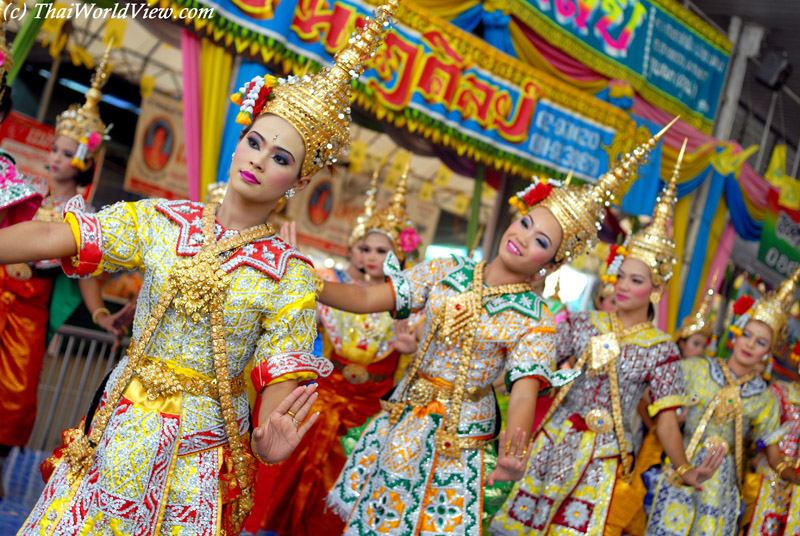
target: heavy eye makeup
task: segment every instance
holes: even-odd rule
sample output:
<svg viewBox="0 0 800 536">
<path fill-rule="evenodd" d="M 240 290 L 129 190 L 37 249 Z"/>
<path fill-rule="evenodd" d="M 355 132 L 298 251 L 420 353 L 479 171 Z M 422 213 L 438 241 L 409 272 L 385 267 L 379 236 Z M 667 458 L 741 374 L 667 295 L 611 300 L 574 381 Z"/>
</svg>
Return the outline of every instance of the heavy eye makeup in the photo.
<svg viewBox="0 0 800 536">
<path fill-rule="evenodd" d="M 534 223 L 532 217 L 529 215 L 525 215 L 521 221 L 522 227 L 526 229 L 532 229 Z M 538 245 L 543 249 L 547 250 L 550 244 L 546 237 L 538 236 L 535 240 Z"/>
</svg>

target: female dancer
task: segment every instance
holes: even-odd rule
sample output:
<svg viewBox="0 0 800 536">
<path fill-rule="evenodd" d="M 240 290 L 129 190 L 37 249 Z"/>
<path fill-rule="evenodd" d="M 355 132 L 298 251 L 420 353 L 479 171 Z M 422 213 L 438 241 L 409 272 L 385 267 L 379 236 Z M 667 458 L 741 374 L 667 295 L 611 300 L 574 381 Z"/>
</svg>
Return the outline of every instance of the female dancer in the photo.
<svg viewBox="0 0 800 536">
<path fill-rule="evenodd" d="M 415 360 L 378 415 L 366 427 L 327 501 L 348 522 L 344 534 L 480 534 L 484 484 L 519 479 L 529 455 L 526 451 L 526 433 L 532 426 L 537 393 L 540 388 L 563 385 L 575 378 L 574 371 L 553 371 L 554 318 L 532 290 L 529 281 L 544 277 L 560 263 L 582 252 L 587 242 L 594 239 L 608 199 L 657 140 L 652 140 L 592 188 L 553 188 L 552 184 L 538 183 L 517 200 L 528 212 L 505 231 L 497 257 L 488 264 L 458 257 L 428 261 L 403 272 L 388 262 L 390 283 L 369 287 L 357 287 L 325 283 L 319 299 L 328 305 L 360 313 L 392 310 L 399 319 L 425 307 L 426 321 L 423 340 Z M 511 386 L 507 432 L 501 432 L 497 467 L 486 476 L 484 472 L 484 448 L 496 437 L 497 415 L 491 384 L 502 373 Z"/>
<path fill-rule="evenodd" d="M 647 389 L 638 405 L 638 412 L 647 431 L 637 455 L 633 476 L 631 484 L 638 493 L 645 498 L 639 518 L 645 517 L 651 502 L 648 498 L 648 491 L 651 500 L 655 485 L 660 475 L 663 449 L 656 434 L 656 427 L 648 412 L 648 408 L 651 398 Z M 713 299 L 716 280 L 715 276 L 710 287 L 704 296 L 694 315 L 686 317 L 676 334 L 675 339 L 679 349 L 681 360 L 696 357 L 703 357 L 712 334 L 711 320 L 709 315 Z M 678 408 L 676 412 L 678 416 L 678 422 L 682 426 L 685 421 L 685 408 Z M 642 531 L 631 532 L 635 534 L 642 534 L 645 527 L 639 527 Z"/>
<path fill-rule="evenodd" d="M 309 261 L 275 235 L 267 219 L 281 197 L 307 186 L 315 172 L 332 164 L 348 142 L 349 84 L 386 33 L 392 9 L 379 8 L 378 13 L 338 57 L 335 65 L 307 78 L 292 78 L 278 85 L 259 77 L 244 87 L 240 119 L 253 120 L 237 145 L 229 172 L 229 187 L 221 206 L 181 201 L 148 200 L 114 205 L 95 215 L 84 214 L 80 197 L 67 205 L 66 223 L 28 222 L 0 231 L 0 263 L 58 256 L 67 272 L 82 276 L 105 270 L 140 268 L 145 276 L 137 305 L 133 340 L 127 356 L 111 375 L 87 436 L 80 433 L 72 442 L 19 534 L 76 535 L 106 531 L 124 534 L 237 535 L 251 505 L 256 458 L 270 464 L 286 458 L 317 418 L 316 413 L 304 421 L 315 399 L 314 389 L 296 385 L 332 371 L 331 362 L 311 355 L 315 330 L 314 287 Z M 256 428 L 250 438 L 248 405 L 242 373 L 251 359 L 254 363 L 251 379 L 263 398 Z"/>
<path fill-rule="evenodd" d="M 781 429 L 785 433 L 778 443 L 780 454 L 783 457 L 781 471 L 775 470 L 769 466 L 769 460 L 761 459 L 757 471 L 758 483 L 756 486 L 758 493 L 752 515 L 747 523 L 747 536 L 762 536 L 771 535 L 800 536 L 800 490 L 795 479 L 795 486 L 782 477 L 786 466 L 794 470 L 797 475 L 800 470 L 800 381 L 790 383 L 776 382 L 770 388 L 779 408 Z M 792 352 L 792 358 L 800 373 L 800 342 Z"/>
<path fill-rule="evenodd" d="M 326 380 L 319 383 L 317 407 L 326 414 L 326 419 L 304 438 L 292 458 L 274 467 L 261 469 L 258 476 L 272 487 L 264 488 L 259 481 L 257 492 L 272 493 L 275 498 L 263 501 L 266 512 L 248 529 L 255 533 L 259 520 L 263 529 L 284 535 L 337 535 L 342 533 L 343 523 L 333 512 L 326 511 L 325 497 L 345 464 L 346 456 L 340 439 L 348 430 L 363 426 L 368 419 L 380 411 L 380 398 L 392 388 L 394 374 L 401 353 L 408 354 L 416 351 L 416 340 L 408 331 L 395 330 L 395 321 L 389 313 L 353 314 L 318 304 L 317 315 L 323 337 L 323 355 L 331 360 L 335 370 Z M 390 250 L 402 259 L 411 254 L 410 245 L 400 242 L 400 237 L 415 232 L 405 210 L 407 171 L 401 177 L 389 208 L 373 214 L 378 174 L 377 169 L 365 203 L 365 221 L 357 222 L 350 243 L 359 243 L 369 286 L 377 284 L 383 279 L 383 261 Z M 348 275 L 330 270 L 320 274 L 326 282 L 351 283 Z"/>
<path fill-rule="evenodd" d="M 45 281 L 21 280 L 15 277 L 14 267 L 0 266 L 0 292 L 5 297 L 0 303 L 0 316 L 4 319 L 0 328 L 0 410 L 3 416 L 0 432 L 0 498 L 3 498 L 2 471 L 5 460 L 13 446 L 26 444 L 32 431 L 35 417 L 36 385 L 38 381 L 38 371 L 35 366 L 29 366 L 29 355 L 44 354 L 44 337 L 47 314 L 47 300 L 35 300 L 36 295 L 47 296 L 47 289 L 41 288 Z M 0 150 L 0 227 L 32 219 L 42 199 L 42 192 L 17 170 L 13 156 Z M 6 84 L 6 73 L 12 66 L 10 50 L 6 43 L 4 26 L 0 23 L 0 104 L 0 123 L 11 110 L 11 89 Z M 6 4 L 0 0 L 0 13 L 5 13 Z"/>
<path fill-rule="evenodd" d="M 576 368 L 585 372 L 575 383 L 559 392 L 531 447 L 533 456 L 524 478 L 516 484 L 504 506 L 495 517 L 489 530 L 494 534 L 539 534 L 543 535 L 618 534 L 630 523 L 641 499 L 630 487 L 632 465 L 630 417 L 646 388 L 650 388 L 653 399 L 651 414 L 658 414 L 658 432 L 666 451 L 679 466 L 685 463 L 674 407 L 681 405 L 683 386 L 677 348 L 668 336 L 650 324 L 650 314 L 672 272 L 674 245 L 669 238 L 667 225 L 673 211 L 678 171 L 677 167 L 671 180 L 659 198 L 651 225 L 630 237 L 627 248 L 619 248 L 609 271 L 615 277 L 617 312 L 589 312 L 573 314 L 557 327 L 556 348 L 559 360 L 579 355 Z M 683 475 L 687 483 L 697 485 L 712 474 L 718 460 L 711 455 L 696 469 L 692 468 Z"/>
<path fill-rule="evenodd" d="M 733 310 L 741 316 L 732 330 L 736 335 L 733 351 L 728 361 L 710 358 L 692 358 L 681 361 L 687 380 L 687 396 L 690 400 L 684 436 L 687 458 L 695 463 L 709 451 L 721 451 L 726 454 L 718 472 L 698 490 L 682 487 L 680 476 L 689 465 L 680 465 L 676 470 L 666 469 L 659 481 L 645 534 L 654 536 L 706 534 L 713 535 L 737 535 L 744 467 L 744 440 L 751 433 L 757 444 L 765 449 L 768 462 L 779 478 L 800 485 L 800 476 L 794 470 L 794 460 L 783 460 L 778 443 L 783 432 L 779 427 L 779 412 L 766 383 L 757 373 L 756 366 L 782 339 L 792 305 L 800 272 L 799 268 L 791 278 L 783 283 L 778 291 L 769 293 L 753 306 L 753 299 L 749 297 L 740 298 Z"/>
<path fill-rule="evenodd" d="M 95 278 L 72 282 L 59 270 L 59 260 L 42 260 L 33 264 L 15 263 L 2 267 L 3 285 L 9 293 L 6 303 L 18 312 L 0 330 L 0 351 L 3 357 L 3 372 L 0 376 L 0 412 L 4 416 L 0 430 L 0 458 L 5 457 L 12 446 L 22 446 L 28 442 L 36 417 L 37 389 L 46 347 L 46 342 L 67 319 L 81 302 L 81 295 L 97 325 L 118 337 L 122 332 L 115 324 L 115 319 L 103 305 L 99 283 Z M 68 199 L 77 194 L 77 186 L 91 184 L 93 163 L 105 130 L 97 106 L 101 96 L 100 91 L 110 72 L 107 53 L 97 68 L 84 106 L 74 105 L 58 117 L 56 127 L 57 136 L 48 159 L 51 175 L 50 194 L 43 199 L 37 194 L 35 205 L 28 201 L 24 207 L 34 209 L 33 219 L 40 221 L 54 221 L 63 219 L 63 209 Z M 5 52 L 2 67 L 9 68 L 11 55 Z M 46 193 L 43 182 L 30 185 Z M 81 138 L 84 142 L 83 150 L 77 151 Z M 20 215 L 11 213 L 10 224 Z M 13 165 L 5 174 L 13 173 Z M 87 148 L 87 139 L 92 140 Z"/>
</svg>

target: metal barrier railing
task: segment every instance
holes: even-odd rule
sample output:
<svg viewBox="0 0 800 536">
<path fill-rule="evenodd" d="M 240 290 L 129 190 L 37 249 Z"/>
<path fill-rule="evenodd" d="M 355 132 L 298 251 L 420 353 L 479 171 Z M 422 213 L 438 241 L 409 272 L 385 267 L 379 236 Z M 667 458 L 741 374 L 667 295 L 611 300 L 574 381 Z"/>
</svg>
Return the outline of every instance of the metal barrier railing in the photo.
<svg viewBox="0 0 800 536">
<path fill-rule="evenodd" d="M 49 451 L 61 444 L 61 430 L 77 426 L 88 409 L 94 394 L 103 379 L 120 360 L 130 342 L 129 338 L 124 339 L 120 347 L 112 351 L 115 339 L 107 333 L 66 325 L 57 330 L 54 353 L 45 356 L 42 374 L 38 389 L 38 399 L 36 423 L 27 447 L 31 449 Z"/>
</svg>

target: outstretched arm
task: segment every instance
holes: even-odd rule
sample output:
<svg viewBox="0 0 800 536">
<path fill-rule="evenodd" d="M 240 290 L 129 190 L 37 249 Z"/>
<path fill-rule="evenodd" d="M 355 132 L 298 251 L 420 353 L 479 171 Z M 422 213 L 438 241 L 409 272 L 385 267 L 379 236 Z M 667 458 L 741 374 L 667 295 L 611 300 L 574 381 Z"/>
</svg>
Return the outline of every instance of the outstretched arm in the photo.
<svg viewBox="0 0 800 536">
<path fill-rule="evenodd" d="M 394 311 L 395 306 L 395 298 L 391 282 L 368 286 L 363 286 L 330 282 L 326 281 L 317 299 L 324 304 L 337 309 L 359 314 Z"/>
<path fill-rule="evenodd" d="M 58 258 L 76 255 L 78 251 L 76 243 L 69 225 L 62 222 L 49 222 L 29 221 L 14 225 L 0 230 L 0 264 L 8 264 Z"/>
</svg>

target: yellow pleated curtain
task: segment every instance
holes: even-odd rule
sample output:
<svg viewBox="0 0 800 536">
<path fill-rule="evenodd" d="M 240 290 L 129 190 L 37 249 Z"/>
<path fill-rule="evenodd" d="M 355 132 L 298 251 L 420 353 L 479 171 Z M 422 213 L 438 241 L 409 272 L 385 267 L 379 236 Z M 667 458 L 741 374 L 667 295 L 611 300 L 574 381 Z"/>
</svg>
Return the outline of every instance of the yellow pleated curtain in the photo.
<svg viewBox="0 0 800 536">
<path fill-rule="evenodd" d="M 481 3 L 481 0 L 413 0 L 413 3 L 423 8 L 433 15 L 449 21 L 455 18 L 464 12 L 472 8 Z"/>
<path fill-rule="evenodd" d="M 201 80 L 201 155 L 200 178 L 200 194 L 202 199 L 209 184 L 215 182 L 220 154 L 220 147 L 224 130 L 225 116 L 229 99 L 229 88 L 232 71 L 233 55 L 225 49 L 216 45 L 208 39 L 202 39 L 200 60 Z"/>
</svg>

